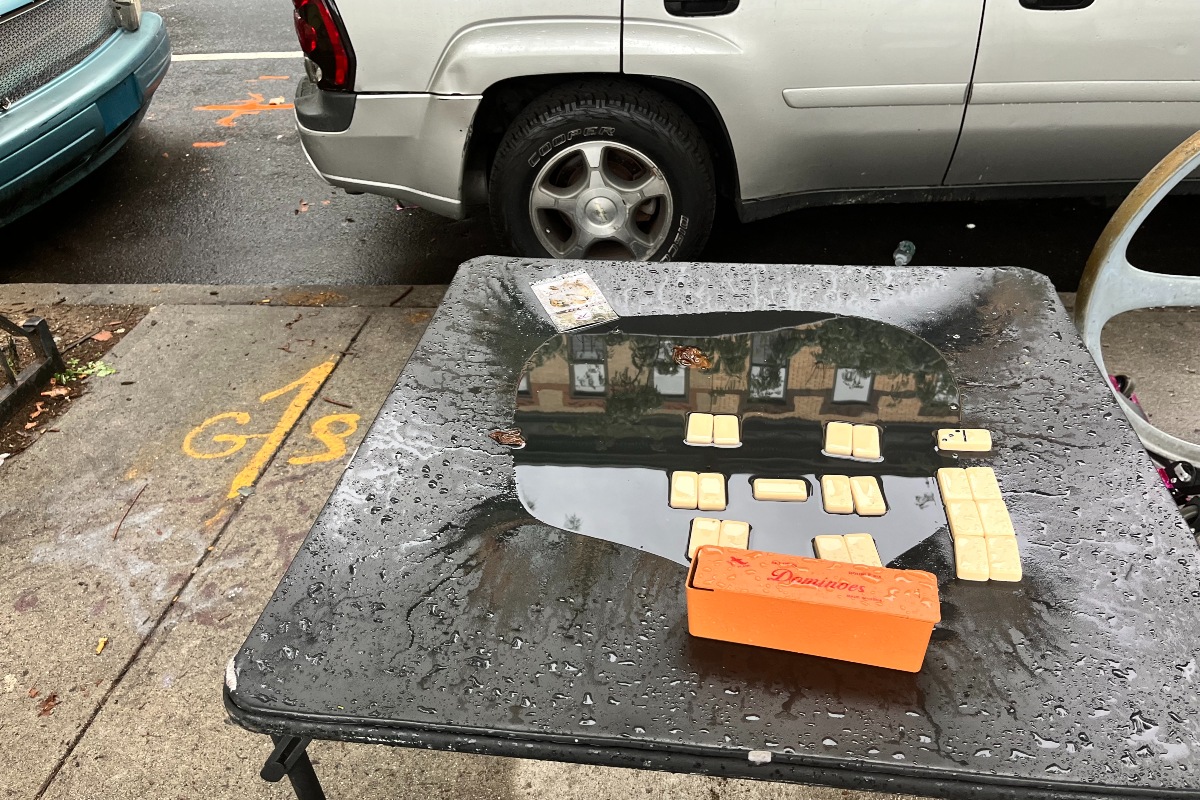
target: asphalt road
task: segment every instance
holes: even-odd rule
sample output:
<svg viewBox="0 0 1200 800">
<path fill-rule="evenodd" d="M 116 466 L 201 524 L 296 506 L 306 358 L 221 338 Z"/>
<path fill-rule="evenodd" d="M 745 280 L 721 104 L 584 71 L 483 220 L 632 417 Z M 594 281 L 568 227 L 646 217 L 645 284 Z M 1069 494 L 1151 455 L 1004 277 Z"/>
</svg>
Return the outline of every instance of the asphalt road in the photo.
<svg viewBox="0 0 1200 800">
<path fill-rule="evenodd" d="M 485 218 L 454 222 L 420 210 L 399 211 L 385 198 L 348 195 L 325 184 L 312 171 L 302 154 L 289 107 L 303 64 L 296 58 L 174 62 L 138 132 L 124 149 L 88 179 L 3 232 L 0 281 L 347 284 L 448 283 L 459 263 L 477 255 L 506 252 Z M 1081 199 L 831 207 L 807 210 L 744 226 L 726 212 L 704 257 L 719 261 L 886 264 L 901 238 L 917 243 L 916 264 L 977 266 L 1018 265 L 1044 271 L 1062 291 L 1074 289 L 1090 249 L 1114 209 L 1113 202 Z M 193 0 L 171 3 L 148 1 L 146 7 L 164 14 L 176 54 L 297 51 L 287 0 Z M 1178 198 L 1165 203 L 1135 246 L 1134 261 L 1148 268 L 1190 273 L 1198 246 L 1191 233 L 1200 208 L 1200 198 Z M 228 119 L 233 110 L 204 108 L 250 103 L 253 112 Z"/>
</svg>

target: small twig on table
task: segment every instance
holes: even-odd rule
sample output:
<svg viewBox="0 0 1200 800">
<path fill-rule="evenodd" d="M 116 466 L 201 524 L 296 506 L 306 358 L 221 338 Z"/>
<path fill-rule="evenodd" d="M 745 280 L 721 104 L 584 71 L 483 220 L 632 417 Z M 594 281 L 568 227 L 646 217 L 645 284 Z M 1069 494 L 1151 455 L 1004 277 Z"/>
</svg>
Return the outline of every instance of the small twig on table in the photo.
<svg viewBox="0 0 1200 800">
<path fill-rule="evenodd" d="M 137 493 L 127 508 L 112 536 L 112 540 L 116 540 L 123 524 L 141 495 L 149 485 L 147 482 Z"/>
</svg>

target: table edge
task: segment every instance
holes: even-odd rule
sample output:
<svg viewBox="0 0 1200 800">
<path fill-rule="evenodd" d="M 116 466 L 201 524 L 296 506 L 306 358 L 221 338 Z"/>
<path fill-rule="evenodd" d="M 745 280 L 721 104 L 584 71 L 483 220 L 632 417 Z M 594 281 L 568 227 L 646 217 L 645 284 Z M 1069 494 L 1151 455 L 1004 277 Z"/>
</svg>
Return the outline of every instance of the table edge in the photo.
<svg viewBox="0 0 1200 800">
<path fill-rule="evenodd" d="M 243 728 L 257 733 L 492 756 L 541 760 L 774 782 L 830 786 L 843 789 L 910 794 L 926 797 L 959 798 L 966 792 L 978 800 L 1104 800 L 1115 797 L 1167 800 L 1200 800 L 1200 791 L 1071 782 L 1040 782 L 1025 778 L 962 772 L 937 768 L 859 762 L 854 773 L 845 761 L 816 756 L 770 752 L 771 761 L 762 765 L 749 761 L 749 751 L 738 751 L 739 758 L 710 747 L 666 745 L 660 748 L 606 737 L 589 739 L 553 733 L 538 741 L 519 734 L 503 735 L 482 730 L 475 732 L 433 724 L 420 727 L 405 723 L 373 724 L 366 719 L 321 721 L 302 714 L 280 714 L 245 709 L 238 705 L 227 684 L 222 687 L 222 699 L 229 717 Z"/>
</svg>

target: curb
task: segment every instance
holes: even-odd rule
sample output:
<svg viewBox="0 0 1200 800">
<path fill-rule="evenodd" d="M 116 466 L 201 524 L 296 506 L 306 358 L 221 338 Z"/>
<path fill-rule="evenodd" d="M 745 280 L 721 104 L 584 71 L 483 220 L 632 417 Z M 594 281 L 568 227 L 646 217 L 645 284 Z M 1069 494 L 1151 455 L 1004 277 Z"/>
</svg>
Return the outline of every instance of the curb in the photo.
<svg viewBox="0 0 1200 800">
<path fill-rule="evenodd" d="M 15 283 L 0 285 L 0 302 L 41 306 L 58 304 L 79 305 L 251 305 L 313 307 L 368 307 L 437 308 L 447 288 L 443 285 L 397 285 L 351 286 L 316 285 L 299 286 L 265 285 L 139 284 L 67 284 Z"/>
</svg>

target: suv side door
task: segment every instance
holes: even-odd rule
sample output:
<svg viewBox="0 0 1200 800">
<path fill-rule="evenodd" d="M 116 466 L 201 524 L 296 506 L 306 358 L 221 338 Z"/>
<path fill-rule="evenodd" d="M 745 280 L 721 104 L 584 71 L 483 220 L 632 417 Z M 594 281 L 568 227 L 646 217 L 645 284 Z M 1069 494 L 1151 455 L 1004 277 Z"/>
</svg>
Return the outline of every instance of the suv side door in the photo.
<svg viewBox="0 0 1200 800">
<path fill-rule="evenodd" d="M 709 97 L 725 123 L 736 157 L 742 199 L 751 200 L 822 190 L 941 185 L 961 127 L 983 12 L 982 0 L 624 0 L 623 72 L 669 78 L 697 87 Z"/>
<path fill-rule="evenodd" d="M 960 143 L 946 182 L 955 185 L 1137 180 L 1154 164 L 1200 127 L 1200 2 L 1187 0 L 988 0 L 971 97 Z"/>
</svg>

